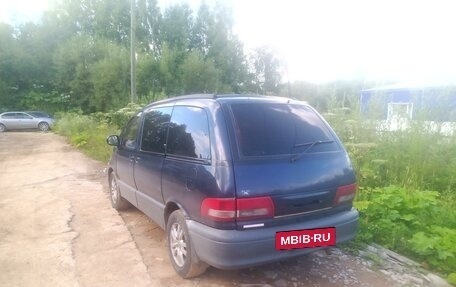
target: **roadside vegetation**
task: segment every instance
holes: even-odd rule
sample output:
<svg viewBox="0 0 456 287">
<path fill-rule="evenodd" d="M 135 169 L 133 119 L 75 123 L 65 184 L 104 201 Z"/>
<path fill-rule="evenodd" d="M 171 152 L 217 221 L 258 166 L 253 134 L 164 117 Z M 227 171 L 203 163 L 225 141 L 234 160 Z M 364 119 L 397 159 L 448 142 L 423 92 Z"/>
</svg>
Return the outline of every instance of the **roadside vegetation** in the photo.
<svg viewBox="0 0 456 287">
<path fill-rule="evenodd" d="M 335 104 L 325 115 L 344 143 L 356 169 L 359 187 L 355 205 L 360 212 L 360 231 L 354 244 L 377 243 L 397 252 L 408 256 L 421 263 L 423 267 L 438 271 L 446 275 L 449 282 L 456 285 L 456 172 L 456 134 L 444 135 L 439 123 L 432 129 L 423 121 L 418 120 L 411 121 L 409 129 L 393 131 L 379 130 L 377 122 L 361 117 L 356 103 L 349 109 L 340 104 Z"/>
<path fill-rule="evenodd" d="M 114 112 L 102 113 L 101 112 L 87 115 L 77 112 L 59 113 L 56 115 L 57 121 L 54 128 L 55 132 L 68 138 L 70 143 L 82 151 L 87 155 L 102 162 L 107 162 L 112 152 L 112 147 L 106 144 L 106 136 L 114 134 L 119 134 L 122 128 L 128 121 L 141 107 L 136 104 L 128 104 L 126 107 Z"/>
</svg>

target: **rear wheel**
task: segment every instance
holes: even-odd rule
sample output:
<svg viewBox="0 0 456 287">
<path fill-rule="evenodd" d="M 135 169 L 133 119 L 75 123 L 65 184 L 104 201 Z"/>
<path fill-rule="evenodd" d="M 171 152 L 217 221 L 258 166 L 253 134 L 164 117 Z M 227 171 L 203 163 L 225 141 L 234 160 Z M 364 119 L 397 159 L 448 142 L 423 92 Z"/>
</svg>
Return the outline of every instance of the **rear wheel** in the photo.
<svg viewBox="0 0 456 287">
<path fill-rule="evenodd" d="M 193 248 L 186 224 L 184 216 L 181 210 L 176 210 L 169 217 L 166 228 L 168 243 L 168 250 L 171 262 L 176 272 L 183 278 L 192 278 L 204 273 L 208 266 L 205 262 L 200 261 Z"/>
<path fill-rule="evenodd" d="M 0 132 L 5 132 L 6 131 L 6 127 L 2 124 L 0 124 Z"/>
<path fill-rule="evenodd" d="M 121 196 L 119 186 L 117 185 L 117 181 L 113 173 L 110 173 L 109 180 L 110 197 L 112 206 L 114 208 L 117 210 L 122 210 L 127 209 L 130 205 L 130 203 L 125 199 Z"/>
<path fill-rule="evenodd" d="M 48 131 L 50 128 L 49 124 L 45 122 L 40 122 L 38 126 L 39 130 L 44 131 Z"/>
</svg>

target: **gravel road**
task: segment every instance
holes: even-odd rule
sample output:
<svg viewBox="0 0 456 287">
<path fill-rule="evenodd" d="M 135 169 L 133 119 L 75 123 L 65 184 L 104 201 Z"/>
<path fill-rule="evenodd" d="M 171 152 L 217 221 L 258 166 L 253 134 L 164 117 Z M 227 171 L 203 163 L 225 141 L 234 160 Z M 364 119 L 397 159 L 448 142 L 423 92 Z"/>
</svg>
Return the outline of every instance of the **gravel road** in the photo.
<svg viewBox="0 0 456 287">
<path fill-rule="evenodd" d="M 108 197 L 104 164 L 90 159 L 70 146 L 65 139 L 52 133 L 24 132 L 0 133 L 0 286 L 197 286 L 280 287 L 317 286 L 321 287 L 340 286 L 401 286 L 377 270 L 372 270 L 363 259 L 346 254 L 335 248 L 330 254 L 323 251 L 288 261 L 238 271 L 224 271 L 211 268 L 200 277 L 190 280 L 183 280 L 174 273 L 166 252 L 165 233 L 135 208 L 119 213 L 111 208 Z"/>
</svg>

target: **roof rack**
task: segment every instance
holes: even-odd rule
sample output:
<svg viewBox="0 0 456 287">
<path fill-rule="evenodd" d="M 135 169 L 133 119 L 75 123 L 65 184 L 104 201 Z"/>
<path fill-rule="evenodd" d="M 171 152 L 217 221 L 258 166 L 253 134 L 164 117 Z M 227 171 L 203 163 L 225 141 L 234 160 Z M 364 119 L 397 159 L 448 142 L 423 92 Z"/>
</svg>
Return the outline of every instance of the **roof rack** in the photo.
<svg viewBox="0 0 456 287">
<path fill-rule="evenodd" d="M 161 100 L 149 103 L 150 104 L 160 104 L 169 102 L 182 99 L 182 100 L 189 99 L 202 99 L 200 98 L 214 99 L 216 95 L 214 94 L 190 94 L 192 95 L 187 95 L 171 97 Z"/>
<path fill-rule="evenodd" d="M 220 98 L 239 97 L 261 98 L 273 98 L 288 99 L 289 104 L 291 100 L 295 100 L 287 97 L 274 96 L 270 96 L 264 95 L 245 93 L 247 94 L 237 94 L 233 93 L 231 94 L 193 94 L 180 96 L 172 97 L 154 102 L 153 102 L 148 105 L 155 104 L 162 104 L 178 100 L 195 99 L 216 99 Z"/>
</svg>

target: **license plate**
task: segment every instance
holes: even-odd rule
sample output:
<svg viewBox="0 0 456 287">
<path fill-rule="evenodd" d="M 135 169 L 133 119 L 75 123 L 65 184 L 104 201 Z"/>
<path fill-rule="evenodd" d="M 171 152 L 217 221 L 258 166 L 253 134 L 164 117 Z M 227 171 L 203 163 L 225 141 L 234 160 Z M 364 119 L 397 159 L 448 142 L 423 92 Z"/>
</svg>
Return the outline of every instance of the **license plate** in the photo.
<svg viewBox="0 0 456 287">
<path fill-rule="evenodd" d="M 287 250 L 294 249 L 311 248 L 318 247 L 335 246 L 336 242 L 336 227 L 329 227 L 327 228 L 308 229 L 288 231 L 276 232 L 275 243 L 276 241 L 276 250 Z"/>
</svg>

